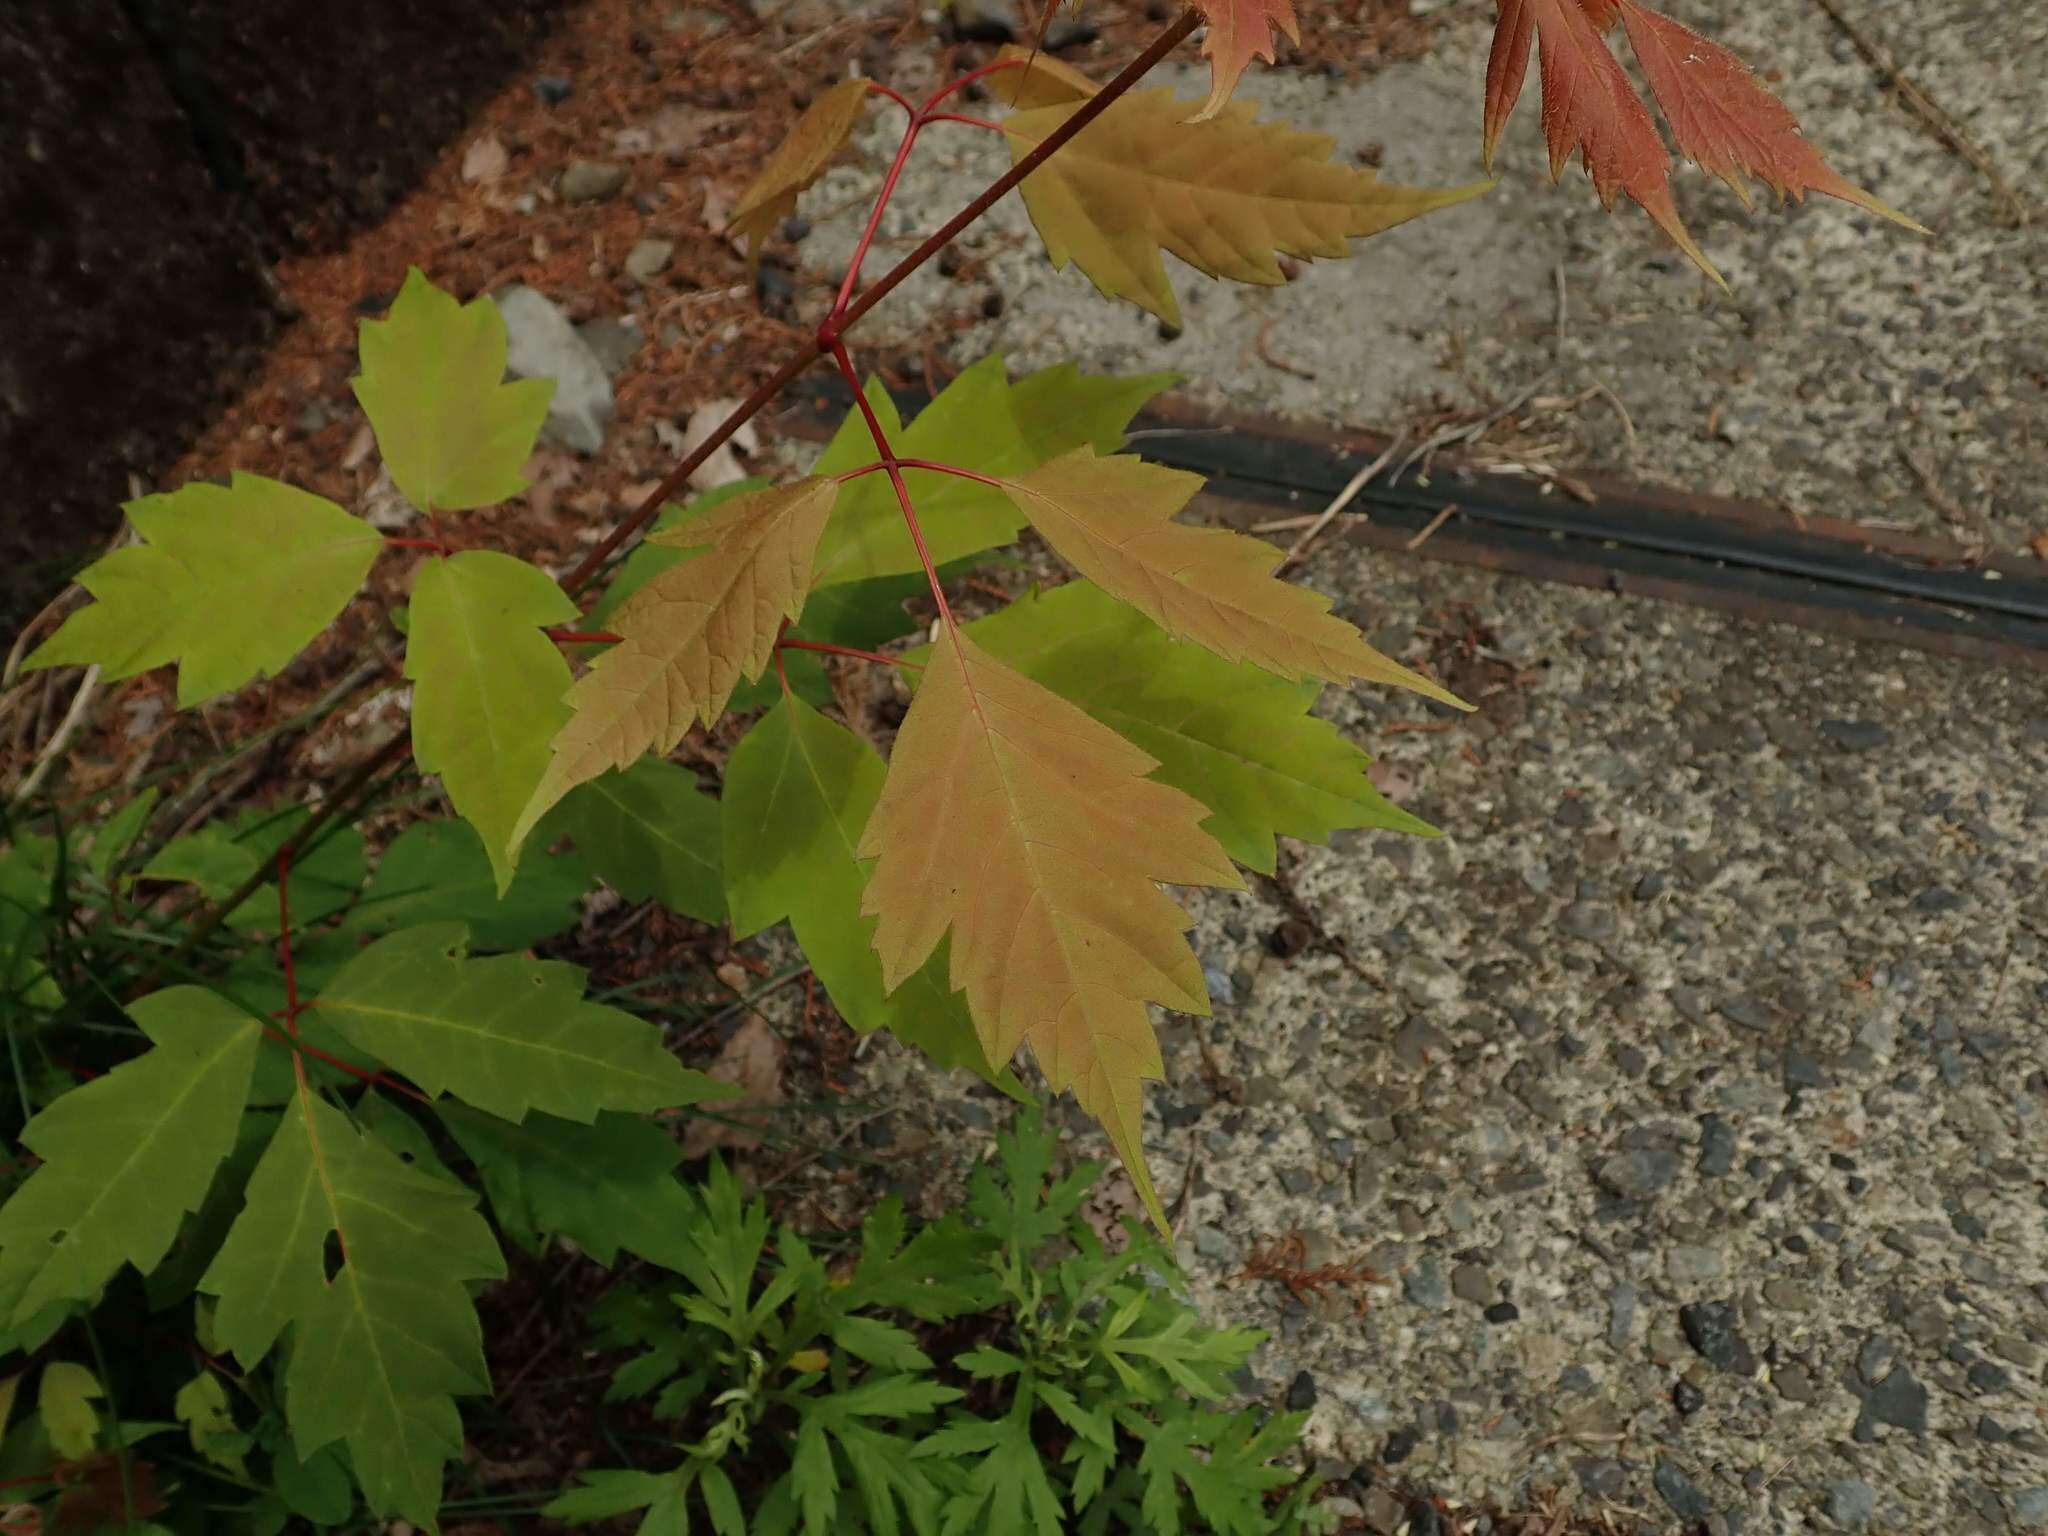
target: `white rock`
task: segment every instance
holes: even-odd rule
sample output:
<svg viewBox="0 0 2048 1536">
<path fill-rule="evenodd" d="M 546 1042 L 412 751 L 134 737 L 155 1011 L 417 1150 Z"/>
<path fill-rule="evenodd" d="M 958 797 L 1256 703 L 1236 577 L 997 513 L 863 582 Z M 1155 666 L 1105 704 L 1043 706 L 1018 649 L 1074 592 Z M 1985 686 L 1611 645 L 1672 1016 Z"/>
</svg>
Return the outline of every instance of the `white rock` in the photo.
<svg viewBox="0 0 2048 1536">
<path fill-rule="evenodd" d="M 542 435 L 583 453 L 593 454 L 602 449 L 606 428 L 615 410 L 611 385 L 602 362 L 558 307 L 538 291 L 518 285 L 496 296 L 495 301 L 508 329 L 507 373 L 516 378 L 550 378 L 556 386 Z"/>
</svg>

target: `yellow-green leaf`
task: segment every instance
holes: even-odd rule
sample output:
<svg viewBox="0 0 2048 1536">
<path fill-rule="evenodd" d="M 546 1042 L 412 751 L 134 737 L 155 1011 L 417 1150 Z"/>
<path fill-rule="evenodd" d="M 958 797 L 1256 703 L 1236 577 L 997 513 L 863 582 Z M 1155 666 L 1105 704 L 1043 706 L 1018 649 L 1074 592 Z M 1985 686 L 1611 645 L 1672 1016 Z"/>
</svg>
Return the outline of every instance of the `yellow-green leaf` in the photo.
<svg viewBox="0 0 2048 1536">
<path fill-rule="evenodd" d="M 190 707 L 282 669 L 355 595 L 383 543 L 378 531 L 329 501 L 266 477 L 236 472 L 227 488 L 201 481 L 126 504 L 125 512 L 145 542 L 115 550 L 83 572 L 78 583 L 100 600 L 76 612 L 27 660 L 26 669 L 98 664 L 110 681 L 178 661 L 179 707 Z"/>
<path fill-rule="evenodd" d="M 441 1466 L 462 1451 L 461 1423 L 452 1395 L 488 1392 L 490 1382 L 471 1286 L 503 1277 L 503 1260 L 471 1193 L 441 1176 L 412 1167 L 302 1084 L 282 1118 L 248 1185 L 244 1206 L 199 1285 L 220 1299 L 215 1321 L 221 1340 L 246 1368 L 253 1368 L 290 1327 L 291 1354 L 283 1373 L 285 1415 L 301 1462 L 338 1440 L 343 1442 L 371 1512 L 399 1515 L 431 1530 L 441 1502 Z"/>
<path fill-rule="evenodd" d="M 53 1449 L 66 1461 L 82 1460 L 94 1451 L 99 1433 L 99 1415 L 93 1404 L 105 1397 L 104 1389 L 90 1370 L 74 1362 L 57 1360 L 45 1365 L 38 1392 L 38 1412 Z"/>
<path fill-rule="evenodd" d="M 742 677 L 758 678 L 770 660 L 782 621 L 798 617 L 810 583 L 814 554 L 839 490 L 836 480 L 817 477 L 733 498 L 709 514 L 653 536 L 656 543 L 698 551 L 692 558 L 651 578 L 621 606 L 611 621 L 620 641 L 601 654 L 568 695 L 572 714 L 554 740 L 550 762 L 510 837 L 514 851 L 534 825 L 569 789 L 651 752 L 667 754 L 696 721 L 714 722 Z"/>
<path fill-rule="evenodd" d="M 795 211 L 797 195 L 815 181 L 847 142 L 863 110 L 870 89 L 866 80 L 854 79 L 837 84 L 817 96 L 735 206 L 728 231 L 747 238 L 750 262 L 758 262 L 761 243 L 780 221 Z"/>
<path fill-rule="evenodd" d="M 1349 242 L 1479 194 L 1489 183 L 1440 191 L 1381 183 L 1371 171 L 1332 162 L 1333 139 L 1255 120 L 1256 106 L 1232 101 L 1206 121 L 1188 123 L 1190 104 L 1161 89 L 1125 96 L 1111 105 L 1022 183 L 1021 195 L 1056 268 L 1075 262 L 1105 296 L 1128 298 L 1175 326 L 1179 309 L 1160 254 L 1167 250 L 1209 276 L 1270 286 L 1284 282 L 1279 256 L 1336 258 L 1350 254 Z M 1001 125 L 1019 162 L 1080 108 L 1078 96 L 1015 112 Z"/>
<path fill-rule="evenodd" d="M 1321 690 L 1320 683 L 1287 681 L 1248 664 L 1225 661 L 1202 647 L 1178 642 L 1134 609 L 1083 580 L 1028 595 L 967 628 L 988 652 L 1074 703 L 1161 761 L 1154 778 L 1192 794 L 1213 813 L 1205 825 L 1236 862 L 1268 875 L 1275 872 L 1277 835 L 1324 843 L 1338 828 L 1377 827 L 1433 837 L 1434 829 L 1384 799 L 1367 776 L 1370 758 L 1333 725 L 1309 712 Z"/>
<path fill-rule="evenodd" d="M 470 958 L 462 924 L 438 923 L 400 931 L 362 951 L 319 993 L 317 1017 L 358 1048 L 402 1072 L 430 1094 L 448 1093 L 515 1123 L 535 1108 L 586 1123 L 602 1110 L 653 1111 L 724 1095 L 723 1086 L 685 1067 L 665 1048 L 658 1028 L 625 1012 L 584 999 L 584 972 L 572 965 L 514 955 Z"/>
<path fill-rule="evenodd" d="M 386 319 L 363 323 L 360 334 L 361 373 L 351 386 L 372 424 L 383 459 L 400 491 L 421 510 L 460 510 L 493 504 L 524 493 L 529 483 L 520 471 L 530 456 L 555 388 L 549 378 L 504 382 L 508 342 L 503 317 L 487 297 L 462 305 L 413 267 Z"/>
<path fill-rule="evenodd" d="M 578 609 L 560 587 L 537 567 L 494 551 L 472 551 L 422 563 L 414 580 L 405 674 L 414 682 L 412 713 L 414 754 L 423 771 L 438 773 L 456 811 L 477 830 L 490 857 L 501 895 L 510 884 L 514 863 L 510 849 L 512 831 L 549 762 L 551 742 L 570 714 L 562 699 L 573 681 L 568 664 L 541 628 L 574 620 Z"/>
<path fill-rule="evenodd" d="M 1134 605 L 1169 633 L 1196 641 L 1228 660 L 1247 662 L 1287 679 L 1315 676 L 1339 683 L 1358 678 L 1405 687 L 1461 708 L 1466 707 L 1440 685 L 1372 649 L 1355 627 L 1331 614 L 1327 597 L 1272 576 L 1282 554 L 1271 545 L 1231 531 L 1176 523 L 1173 518 L 1202 487 L 1201 477 L 1124 455 L 1101 457 L 1085 446 L 1005 485 L 1020 510 L 1061 556 L 1108 593 Z"/>
<path fill-rule="evenodd" d="M 137 999 L 127 1010 L 154 1047 L 55 1100 L 28 1123 L 20 1140 L 43 1161 L 0 1211 L 0 1249 L 5 1271 L 3 1324 L 19 1326 L 53 1303 L 82 1301 L 94 1297 L 124 1263 L 146 1274 L 165 1259 L 185 1214 L 200 1208 L 222 1159 L 228 1156 L 248 1093 L 262 1027 L 259 1019 L 202 987 L 178 986 Z"/>
<path fill-rule="evenodd" d="M 1076 707 L 993 659 L 962 634 L 949 633 L 933 649 L 922 686 L 897 738 L 888 778 L 858 851 L 877 860 L 861 909 L 878 919 L 875 940 L 887 986 L 902 984 L 950 933 L 952 983 L 965 991 L 989 1061 L 1002 1064 L 1027 1041 L 1054 1090 L 1073 1089 L 1080 1104 L 1104 1124 L 1156 1220 L 1164 1221 L 1141 1151 L 1142 1082 L 1161 1075 L 1161 1059 L 1146 1003 L 1206 1014 L 1208 1001 L 1199 961 L 1183 935 L 1191 920 L 1154 882 L 1235 887 L 1241 883 L 1222 847 L 1200 827 L 1206 809 L 1185 793 L 1148 779 L 1157 762 Z"/>
<path fill-rule="evenodd" d="M 173 1413 L 186 1426 L 192 1451 L 244 1478 L 247 1474 L 245 1456 L 254 1438 L 236 1425 L 221 1378 L 210 1369 L 202 1368 L 178 1391 L 173 1400 Z"/>
<path fill-rule="evenodd" d="M 563 802 L 559 826 L 570 835 L 597 875 L 630 901 L 656 899 L 672 910 L 708 923 L 722 922 L 726 914 L 720 864 L 720 802 L 703 793 L 690 769 L 653 758 L 644 758 L 626 768 L 579 785 Z"/>
<path fill-rule="evenodd" d="M 905 428 L 886 389 L 871 379 L 865 393 L 898 456 L 940 462 L 988 476 L 1017 475 L 1086 442 L 1110 453 L 1122 445 L 1129 420 L 1151 397 L 1177 380 L 1170 374 L 1119 377 L 1083 375 L 1071 364 L 1054 365 L 1011 383 L 1002 356 L 990 355 L 965 368 Z M 903 573 L 922 573 L 922 563 L 886 477 L 872 474 L 846 483 L 818 548 L 815 583 L 822 593 L 839 584 Z M 967 478 L 912 469 L 904 472 L 930 556 L 938 566 L 1011 542 L 1022 524 L 1016 509 L 999 489 Z M 836 475 L 875 461 L 876 451 L 860 412 L 850 411 L 813 471 Z M 852 645 L 870 642 L 834 635 Z"/>
</svg>

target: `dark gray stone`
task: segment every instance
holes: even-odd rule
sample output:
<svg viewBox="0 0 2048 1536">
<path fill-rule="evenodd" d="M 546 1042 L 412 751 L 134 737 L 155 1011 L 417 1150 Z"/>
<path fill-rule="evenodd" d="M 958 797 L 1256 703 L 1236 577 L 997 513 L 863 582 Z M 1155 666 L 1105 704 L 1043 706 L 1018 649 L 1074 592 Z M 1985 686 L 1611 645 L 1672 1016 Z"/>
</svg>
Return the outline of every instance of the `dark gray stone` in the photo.
<svg viewBox="0 0 2048 1536">
<path fill-rule="evenodd" d="M 1881 723 L 1831 719 L 1820 722 L 1820 734 L 1845 751 L 1864 751 L 1875 750 L 1889 744 L 1892 738 L 1890 730 Z"/>
<path fill-rule="evenodd" d="M 1829 1519 L 1842 1528 L 1853 1531 L 1865 1529 L 1874 1516 L 1876 1493 L 1870 1484 L 1858 1478 L 1841 1478 L 1827 1484 L 1825 1509 Z"/>
<path fill-rule="evenodd" d="M 1693 1302 L 1680 1309 L 1680 1324 L 1687 1340 L 1700 1355 L 1721 1370 L 1746 1376 L 1755 1374 L 1756 1366 L 1754 1354 L 1738 1330 L 1738 1316 L 1732 1300 Z"/>
<path fill-rule="evenodd" d="M 1289 1412 L 1304 1412 L 1314 1408 L 1318 1400 L 1317 1385 L 1313 1374 L 1306 1370 L 1300 1370 L 1290 1383 L 1285 1396 L 1285 1406 Z"/>
<path fill-rule="evenodd" d="M 1613 909 L 1603 904 L 1587 902 L 1576 902 L 1564 909 L 1559 918 L 1559 925 L 1570 935 L 1596 943 L 1611 943 L 1619 934 L 1618 920 Z"/>
<path fill-rule="evenodd" d="M 1741 1027 L 1759 1031 L 1769 1029 L 1776 1019 L 1770 1007 L 1758 999 L 1746 995 L 1723 999 L 1719 1005 L 1720 1014 Z"/>
<path fill-rule="evenodd" d="M 1711 1177 L 1725 1177 L 1733 1171 L 1737 1150 L 1737 1139 L 1730 1124 L 1720 1114 L 1707 1114 L 1701 1118 L 1702 1133 L 1697 1167 L 1700 1174 Z"/>
<path fill-rule="evenodd" d="M 1873 1388 L 1865 1399 L 1859 1426 L 1882 1424 L 1906 1430 L 1917 1435 L 1924 1435 L 1927 1428 L 1928 1392 L 1905 1365 L 1897 1365 Z"/>
<path fill-rule="evenodd" d="M 1450 1306 L 1450 1295 L 1439 1262 L 1434 1256 L 1425 1255 L 1402 1276 L 1403 1294 L 1412 1302 L 1429 1310 L 1445 1311 Z"/>
<path fill-rule="evenodd" d="M 1662 1191 L 1676 1179 L 1681 1168 L 1677 1153 L 1668 1147 L 1632 1149 L 1603 1160 L 1594 1173 L 1597 1182 L 1612 1193 L 1627 1199 L 1645 1198 Z"/>
<path fill-rule="evenodd" d="M 1495 1299 L 1496 1287 L 1492 1276 L 1482 1265 L 1468 1263 L 1459 1265 L 1452 1273 L 1450 1284 L 1453 1295 L 1476 1306 L 1485 1307 Z"/>
<path fill-rule="evenodd" d="M 1659 1495 L 1680 1519 L 1692 1523 L 1704 1521 L 1713 1513 L 1713 1507 L 1704 1494 L 1676 1464 L 1667 1458 L 1658 1460 L 1653 1477 L 1653 1483 Z"/>
</svg>

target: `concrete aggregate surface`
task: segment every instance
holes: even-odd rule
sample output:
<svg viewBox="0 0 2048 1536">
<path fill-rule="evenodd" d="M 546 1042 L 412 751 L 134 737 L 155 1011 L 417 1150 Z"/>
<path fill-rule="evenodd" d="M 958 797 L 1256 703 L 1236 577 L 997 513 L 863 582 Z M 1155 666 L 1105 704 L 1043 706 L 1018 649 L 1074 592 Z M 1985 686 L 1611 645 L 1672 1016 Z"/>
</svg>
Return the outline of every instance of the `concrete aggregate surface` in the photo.
<svg viewBox="0 0 2048 1536">
<path fill-rule="evenodd" d="M 1688 168 L 1676 180 L 1682 214 L 1732 289 L 1716 290 L 1632 207 L 1609 218 L 1579 171 L 1549 188 L 1533 83 L 1500 151 L 1501 184 L 1489 195 L 1391 231 L 1275 290 L 1215 283 L 1168 259 L 1183 310 L 1184 333 L 1168 341 L 1149 314 L 1100 299 L 1079 271 L 1052 272 L 1015 194 L 960 240 L 970 279 L 1002 293 L 1002 313 L 960 337 L 960 359 L 999 349 L 1023 367 L 1072 358 L 1105 371 L 1181 370 L 1189 394 L 1216 404 L 1347 425 L 1397 422 L 1422 404 L 1491 405 L 1534 385 L 1569 396 L 1605 390 L 1567 423 L 1559 458 L 1810 512 L 1936 531 L 2013 552 L 2048 530 L 2041 489 L 2048 472 L 2048 215 L 2015 228 L 1977 173 L 1889 100 L 1870 68 L 1814 0 L 1757 8 L 1720 0 L 1685 0 L 1673 13 L 1770 71 L 1812 137 L 1846 176 L 1935 230 L 1925 239 L 1825 197 L 1780 210 L 1765 193 L 1752 215 L 1720 184 Z M 1482 178 L 1477 131 L 1492 6 L 1465 5 L 1430 56 L 1350 84 L 1284 72 L 1249 75 L 1243 92 L 1281 120 L 1332 137 L 1338 159 L 1374 153 L 1387 180 L 1457 186 Z M 2040 81 L 2048 65 L 2048 11 L 1976 0 L 1850 8 L 1990 155 L 2005 181 L 2024 189 L 2048 182 Z M 983 134 L 933 129 L 911 165 L 878 247 L 876 272 L 1008 165 L 1006 149 Z M 866 209 L 854 201 L 872 173 L 850 167 L 831 172 L 813 202 L 825 210 L 802 249 L 805 266 L 838 272 Z M 865 338 L 907 338 L 955 295 L 955 281 L 929 267 L 863 324 Z M 878 113 L 863 139 L 870 161 L 885 164 L 900 122 Z M 1202 66 L 1171 65 L 1153 77 L 1189 96 L 1207 87 Z"/>
<path fill-rule="evenodd" d="M 1386 650 L 1428 663 L 1482 709 L 1458 722 L 1409 697 L 1332 691 L 1321 708 L 1376 754 L 1383 788 L 1445 831 L 1437 841 L 1360 833 L 1283 854 L 1280 883 L 1192 900 L 1216 1017 L 1162 1021 L 1169 1085 L 1151 1097 L 1146 1136 L 1200 1300 L 1213 1314 L 1274 1330 L 1247 1387 L 1273 1404 L 1313 1402 L 1313 1441 L 1369 1530 L 1432 1529 L 1416 1490 L 1462 1506 L 1556 1497 L 1623 1530 L 2009 1532 L 2048 1523 L 2048 678 L 1359 550 L 1331 535 L 1302 572 Z M 1848 175 L 1938 226 L 1925 242 L 1828 203 L 1750 216 L 1696 176 L 1682 182 L 1683 209 L 1735 292 L 1706 288 L 1636 215 L 1608 221 L 1582 183 L 1544 190 L 1531 100 L 1491 197 L 1407 227 L 1274 292 L 1225 288 L 1182 273 L 1183 336 L 1048 269 L 1014 206 L 968 242 L 1010 304 L 960 343 L 960 361 L 999 348 L 1023 367 L 1074 355 L 1101 370 L 1176 367 L 1214 404 L 1351 424 L 1396 420 L 1429 400 L 1475 405 L 1549 378 L 1566 394 L 1603 383 L 1628 410 L 1581 412 L 1562 455 L 1716 492 L 2019 547 L 2043 529 L 2048 226 L 2010 227 L 1971 170 L 1895 109 L 1820 8 L 1698 1 L 1680 16 L 1784 74 L 1784 90 Z M 1859 10 L 2022 186 L 2048 170 L 2038 99 L 2048 28 L 2038 9 L 1940 0 Z M 1433 57 L 1349 87 L 1282 77 L 1252 84 L 1282 117 L 1384 150 L 1387 176 L 1435 184 L 1473 175 L 1486 8 L 1472 8 Z M 909 1184 L 936 1205 L 1002 1107 L 878 1043 L 863 1062 Z M 1369 1265 L 1368 1309 L 1244 1274 L 1289 1233 L 1300 1265 Z M 946 209 L 1002 161 L 977 139 L 913 168 L 904 207 Z M 880 331 L 943 295 L 934 273 L 874 317 Z M 825 219 L 804 261 L 841 257 L 850 222 Z M 1264 346 L 1314 379 L 1261 364 Z"/>
</svg>

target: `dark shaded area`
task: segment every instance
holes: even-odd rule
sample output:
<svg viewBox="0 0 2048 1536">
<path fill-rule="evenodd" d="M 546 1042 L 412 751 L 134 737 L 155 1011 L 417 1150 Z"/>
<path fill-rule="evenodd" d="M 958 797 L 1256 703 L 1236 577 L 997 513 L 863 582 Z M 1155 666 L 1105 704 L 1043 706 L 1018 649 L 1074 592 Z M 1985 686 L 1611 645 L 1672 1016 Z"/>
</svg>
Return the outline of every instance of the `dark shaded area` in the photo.
<svg viewBox="0 0 2048 1536">
<path fill-rule="evenodd" d="M 12 0 L 0 7 L 0 460 L 6 499 L 0 506 L 0 623 L 11 630 L 113 533 L 132 473 L 148 480 L 187 445 L 228 393 L 280 320 L 263 265 L 288 249 L 329 246 L 387 210 L 530 51 L 566 0 L 355 0 L 339 5 L 267 0 Z"/>
</svg>

